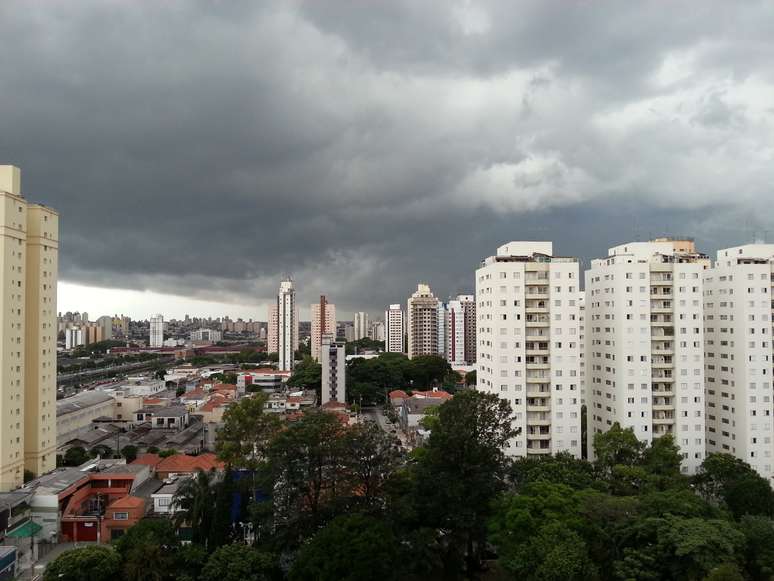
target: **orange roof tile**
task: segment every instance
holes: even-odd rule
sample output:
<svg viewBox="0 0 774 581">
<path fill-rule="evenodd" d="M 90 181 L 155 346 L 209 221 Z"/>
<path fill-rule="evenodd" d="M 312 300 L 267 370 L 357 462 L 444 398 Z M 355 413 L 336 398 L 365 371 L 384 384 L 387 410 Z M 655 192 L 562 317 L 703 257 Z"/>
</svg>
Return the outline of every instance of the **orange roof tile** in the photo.
<svg viewBox="0 0 774 581">
<path fill-rule="evenodd" d="M 171 472 L 192 473 L 198 470 L 208 471 L 211 469 L 222 469 L 225 465 L 218 460 L 216 455 L 211 453 L 207 453 L 197 456 L 191 456 L 184 454 L 176 454 L 163 459 L 161 461 L 156 468 L 158 472 Z"/>
<path fill-rule="evenodd" d="M 142 498 L 131 496 L 126 496 L 115 501 L 107 507 L 109 509 L 121 509 L 142 508 L 145 506 L 145 502 Z"/>
<path fill-rule="evenodd" d="M 158 454 L 150 453 L 146 453 L 137 456 L 137 458 L 130 464 L 135 464 L 153 466 L 155 467 L 162 460 Z"/>
<path fill-rule="evenodd" d="M 405 399 L 409 397 L 408 396 L 405 391 L 401 390 L 394 390 L 389 393 L 389 397 L 390 399 L 403 398 Z"/>
</svg>

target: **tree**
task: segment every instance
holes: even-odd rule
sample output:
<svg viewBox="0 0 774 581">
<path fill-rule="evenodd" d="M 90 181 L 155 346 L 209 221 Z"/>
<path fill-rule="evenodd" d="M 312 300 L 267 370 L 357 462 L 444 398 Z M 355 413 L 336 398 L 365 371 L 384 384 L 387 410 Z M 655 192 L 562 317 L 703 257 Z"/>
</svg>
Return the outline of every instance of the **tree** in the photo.
<svg viewBox="0 0 774 581">
<path fill-rule="evenodd" d="M 356 424 L 343 431 L 342 436 L 343 453 L 347 484 L 356 500 L 366 505 L 374 505 L 381 498 L 385 484 L 403 460 L 399 441 L 393 436 L 384 432 L 377 424 L 371 422 Z"/>
<path fill-rule="evenodd" d="M 409 361 L 407 372 L 409 380 L 413 382 L 412 386 L 415 388 L 429 388 L 438 385 L 444 381 L 451 369 L 451 367 L 446 359 L 442 357 L 434 355 L 426 355 L 413 358 Z"/>
<path fill-rule="evenodd" d="M 125 445 L 121 450 L 121 454 L 125 459 L 127 463 L 131 463 L 136 459 L 138 450 L 136 446 L 132 445 Z"/>
<path fill-rule="evenodd" d="M 375 579 L 388 581 L 400 578 L 398 558 L 399 552 L 398 542 L 390 528 L 378 519 L 360 514 L 353 514 L 336 518 L 314 536 L 311 541 L 303 546 L 289 573 L 289 581 L 304 581 L 310 579 L 318 581 L 359 581 L 365 579 Z"/>
<path fill-rule="evenodd" d="M 216 485 L 215 480 L 215 473 L 214 469 L 207 472 L 199 470 L 193 478 L 189 478 L 181 482 L 173 499 L 173 505 L 180 509 L 175 512 L 175 523 L 178 528 L 187 524 L 191 529 L 193 542 L 205 545 L 210 534 L 215 512 Z"/>
<path fill-rule="evenodd" d="M 642 455 L 642 465 L 658 482 L 659 487 L 663 488 L 682 480 L 681 471 L 680 473 L 681 459 L 679 449 L 674 440 L 673 434 L 667 434 L 655 439 L 654 439 L 649 447 L 645 449 Z"/>
<path fill-rule="evenodd" d="M 514 460 L 509 469 L 509 475 L 517 491 L 534 482 L 546 482 L 565 485 L 577 490 L 598 487 L 599 483 L 596 480 L 593 467 L 590 463 L 576 458 L 567 452 L 561 452 L 553 456 L 547 455 L 535 457 L 520 457 Z"/>
<path fill-rule="evenodd" d="M 639 462 L 646 444 L 637 439 L 632 428 L 623 429 L 617 421 L 607 432 L 595 434 L 593 442 L 597 467 L 609 475 L 615 465 L 634 466 Z"/>
<path fill-rule="evenodd" d="M 248 546 L 240 544 L 229 544 L 218 548 L 212 553 L 203 569 L 200 577 L 201 581 L 268 581 L 275 577 L 277 569 L 273 555 L 260 552 Z"/>
<path fill-rule="evenodd" d="M 89 579 L 95 581 L 113 581 L 121 575 L 121 557 L 109 546 L 88 546 L 81 548 L 65 551 L 47 565 L 42 581 L 80 581 L 84 579 Z"/>
<path fill-rule="evenodd" d="M 771 516 L 774 512 L 774 494 L 769 483 L 745 462 L 728 454 L 710 454 L 703 462 L 698 473 L 693 480 L 698 492 L 708 500 L 721 503 L 726 506 L 737 519 L 745 515 L 762 515 Z"/>
<path fill-rule="evenodd" d="M 89 460 L 89 456 L 84 448 L 79 446 L 68 449 L 64 456 L 64 466 L 79 466 Z"/>
<path fill-rule="evenodd" d="M 216 450 L 220 458 L 229 466 L 251 470 L 256 470 L 264 460 L 269 442 L 279 428 L 279 421 L 276 416 L 265 412 L 264 407 L 267 396 L 261 393 L 257 393 L 250 397 L 244 398 L 235 404 L 228 407 L 223 416 L 223 425 L 218 431 L 216 443 Z"/>
<path fill-rule="evenodd" d="M 478 568 L 485 540 L 486 524 L 492 510 L 492 502 L 503 487 L 506 463 L 504 449 L 515 434 L 511 427 L 511 409 L 509 403 L 495 395 L 471 390 L 462 392 L 439 407 L 438 420 L 429 438 L 428 443 L 416 466 L 416 484 L 417 504 L 421 522 L 445 531 L 445 540 L 448 544 L 446 560 L 450 565 L 465 557 L 468 570 Z"/>
<path fill-rule="evenodd" d="M 321 365 L 314 360 L 310 355 L 305 355 L 301 363 L 295 366 L 294 372 L 288 380 L 286 384 L 290 387 L 319 390 L 321 389 L 321 380 L 322 374 L 321 369 Z"/>
<path fill-rule="evenodd" d="M 475 387 L 477 383 L 477 373 L 475 369 L 471 371 L 466 373 L 465 376 L 465 385 L 469 387 Z"/>
<path fill-rule="evenodd" d="M 126 581 L 167 581 L 175 578 L 175 552 L 179 545 L 173 524 L 169 520 L 163 519 L 144 519 L 128 529 L 125 534 L 118 538 L 114 543 L 115 549 L 121 557 L 123 564 L 122 568 Z"/>
<path fill-rule="evenodd" d="M 745 537 L 745 552 L 746 568 L 752 581 L 768 581 L 774 577 L 774 521 L 768 518 L 760 516 L 743 516 L 740 523 L 740 529 Z"/>
</svg>

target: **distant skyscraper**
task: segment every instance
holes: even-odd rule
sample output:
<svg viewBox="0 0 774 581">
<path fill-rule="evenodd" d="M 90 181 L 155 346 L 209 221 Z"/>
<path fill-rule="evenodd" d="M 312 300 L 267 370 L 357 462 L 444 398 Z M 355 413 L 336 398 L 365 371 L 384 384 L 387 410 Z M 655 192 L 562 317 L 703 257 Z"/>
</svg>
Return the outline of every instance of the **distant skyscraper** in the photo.
<svg viewBox="0 0 774 581">
<path fill-rule="evenodd" d="M 369 330 L 369 338 L 375 341 L 385 341 L 385 326 L 384 322 L 380 321 L 375 321 L 370 324 Z"/>
<path fill-rule="evenodd" d="M 498 247 L 496 255 L 486 258 L 476 272 L 476 313 L 478 320 L 477 345 L 477 389 L 495 394 L 510 402 L 513 412 L 513 428 L 521 430 L 510 442 L 507 453 L 514 456 L 537 456 L 566 451 L 579 458 L 581 454 L 580 356 L 582 348 L 578 328 L 579 263 L 576 258 L 554 257 L 552 242 L 516 241 Z"/>
<path fill-rule="evenodd" d="M 344 344 L 336 341 L 334 335 L 327 334 L 322 337 L 320 354 L 321 372 L 321 405 L 334 400 L 346 404 L 346 372 L 345 365 L 346 357 Z"/>
<path fill-rule="evenodd" d="M 109 340 L 113 338 L 113 318 L 110 316 L 102 316 L 97 319 L 96 324 L 102 328 L 102 336 L 104 340 Z"/>
<path fill-rule="evenodd" d="M 56 457 L 56 339 L 57 325 L 56 310 L 58 267 L 58 214 L 50 208 L 25 201 L 21 193 L 19 169 L 13 166 L 0 166 L 0 202 L 4 211 L 0 215 L 0 254 L 5 258 L 0 269 L 0 304 L 2 308 L 0 335 L 0 461 L 0 490 L 6 491 L 21 485 L 25 468 L 36 476 L 54 469 Z"/>
<path fill-rule="evenodd" d="M 279 349 L 279 322 L 278 307 L 276 303 L 269 306 L 268 313 L 267 340 L 267 353 L 278 353 Z"/>
<path fill-rule="evenodd" d="M 369 323 L 369 317 L 368 313 L 364 312 L 356 312 L 354 315 L 354 339 L 357 340 L 368 337 L 370 328 Z"/>
<path fill-rule="evenodd" d="M 662 238 L 646 242 L 633 242 L 610 248 L 606 257 L 594 260 L 586 274 L 585 329 L 589 351 L 586 360 L 586 397 L 588 408 L 588 437 L 591 442 L 596 433 L 605 432 L 617 421 L 623 428 L 632 428 L 639 439 L 646 442 L 671 433 L 683 456 L 682 471 L 693 474 L 705 458 L 705 384 L 702 274 L 709 265 L 709 257 L 696 252 L 693 241 Z"/>
<path fill-rule="evenodd" d="M 409 358 L 425 355 L 446 355 L 440 349 L 443 345 L 439 330 L 443 328 L 443 324 L 439 322 L 440 302 L 433 294 L 428 284 L 419 284 L 415 293 L 408 299 L 407 308 L 407 316 L 408 354 Z"/>
<path fill-rule="evenodd" d="M 322 337 L 329 334 L 335 337 L 337 324 L 336 321 L 336 312 L 335 305 L 328 302 L 325 295 L 321 295 L 319 302 L 310 305 L 311 321 L 311 339 L 310 348 L 312 357 L 319 362 Z"/>
<path fill-rule="evenodd" d="M 461 366 L 473 365 L 476 361 L 476 318 L 475 299 L 474 295 L 459 295 L 447 302 L 446 317 L 446 357 L 450 364 Z"/>
<path fill-rule="evenodd" d="M 405 322 L 405 316 L 400 304 L 391 304 L 385 312 L 385 351 L 389 352 L 404 353 Z"/>
<path fill-rule="evenodd" d="M 296 302 L 294 283 L 291 279 L 286 279 L 281 282 L 277 300 L 277 334 L 278 370 L 293 371 L 295 364 L 295 352 L 298 348 L 298 310 Z"/>
<path fill-rule="evenodd" d="M 159 314 L 150 317 L 149 347 L 154 348 L 159 348 L 163 346 L 164 336 L 164 320 L 163 315 Z"/>
</svg>

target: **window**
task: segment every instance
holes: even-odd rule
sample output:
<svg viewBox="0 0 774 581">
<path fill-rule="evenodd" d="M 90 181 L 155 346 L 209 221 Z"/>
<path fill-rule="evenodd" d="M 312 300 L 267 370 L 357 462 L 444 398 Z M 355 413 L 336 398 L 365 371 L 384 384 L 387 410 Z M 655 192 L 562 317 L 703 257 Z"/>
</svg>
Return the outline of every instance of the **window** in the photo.
<svg viewBox="0 0 774 581">
<path fill-rule="evenodd" d="M 114 512 L 113 515 L 113 519 L 116 520 L 128 520 L 128 512 Z"/>
</svg>

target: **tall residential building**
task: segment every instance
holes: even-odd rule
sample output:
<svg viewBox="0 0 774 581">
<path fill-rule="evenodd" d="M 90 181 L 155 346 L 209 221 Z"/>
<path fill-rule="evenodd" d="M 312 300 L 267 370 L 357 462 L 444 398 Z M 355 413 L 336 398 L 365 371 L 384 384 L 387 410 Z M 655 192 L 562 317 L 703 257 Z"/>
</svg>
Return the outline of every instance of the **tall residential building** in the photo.
<svg viewBox="0 0 774 581">
<path fill-rule="evenodd" d="M 368 337 L 374 341 L 385 341 L 385 326 L 384 322 L 380 321 L 375 321 L 370 324 Z"/>
<path fill-rule="evenodd" d="M 593 260 L 586 274 L 585 330 L 588 348 L 585 360 L 586 399 L 588 408 L 588 437 L 591 442 L 595 433 L 607 431 L 613 423 L 633 428 L 638 438 L 646 442 L 665 434 L 672 434 L 682 454 L 682 471 L 694 473 L 705 457 L 705 427 L 702 282 L 702 275 L 709 262 L 706 256 L 697 252 L 692 240 L 660 238 L 649 242 L 634 242 L 609 249 L 607 258 Z"/>
<path fill-rule="evenodd" d="M 404 353 L 405 321 L 405 314 L 400 304 L 391 304 L 385 312 L 385 352 Z"/>
<path fill-rule="evenodd" d="M 279 322 L 278 307 L 276 303 L 269 306 L 268 313 L 267 340 L 267 353 L 278 353 L 279 349 Z"/>
<path fill-rule="evenodd" d="M 73 349 L 78 346 L 85 345 L 85 342 L 82 329 L 79 327 L 68 327 L 64 330 L 65 336 L 65 348 L 68 350 Z"/>
<path fill-rule="evenodd" d="M 97 319 L 96 324 L 102 328 L 102 336 L 104 340 L 109 340 L 113 338 L 113 318 L 110 316 L 102 316 Z"/>
<path fill-rule="evenodd" d="M 154 348 L 159 348 L 163 346 L 164 338 L 164 320 L 163 315 L 159 314 L 150 317 L 149 347 Z"/>
<path fill-rule="evenodd" d="M 772 361 L 772 327 L 774 320 L 774 244 L 755 243 L 718 251 L 714 268 L 704 271 L 704 307 L 707 451 L 729 453 L 748 463 L 772 483 L 774 421 L 772 410 L 772 376 L 774 372 Z"/>
<path fill-rule="evenodd" d="M 311 341 L 310 345 L 311 355 L 316 361 L 319 361 L 322 341 L 323 336 L 329 334 L 335 337 L 337 326 L 335 305 L 328 302 L 325 295 L 321 295 L 319 302 L 310 305 L 311 321 Z"/>
<path fill-rule="evenodd" d="M 443 328 L 442 320 L 439 324 L 440 302 L 433 294 L 428 284 L 420 284 L 408 300 L 407 309 L 408 358 L 426 355 L 446 355 L 438 348 L 442 346 L 442 341 L 439 331 Z"/>
<path fill-rule="evenodd" d="M 295 364 L 295 352 L 298 348 L 299 327 L 298 308 L 296 302 L 294 283 L 290 278 L 281 281 L 277 301 L 277 337 L 278 369 L 284 371 L 293 371 Z"/>
<path fill-rule="evenodd" d="M 477 358 L 477 389 L 493 393 L 510 402 L 513 412 L 513 427 L 519 431 L 509 444 L 507 454 L 515 456 L 531 456 L 566 451 L 577 457 L 581 456 L 580 368 L 582 344 L 579 334 L 579 264 L 577 258 L 554 257 L 552 242 L 524 242 L 514 241 L 499 247 L 496 255 L 483 260 L 476 274 Z"/>
<path fill-rule="evenodd" d="M 25 468 L 37 476 L 54 469 L 56 456 L 56 357 L 57 323 L 56 310 L 58 267 L 58 213 L 50 208 L 27 202 L 21 194 L 19 169 L 13 166 L 0 166 L 0 192 L 1 214 L 0 251 L 3 257 L 3 267 L 0 272 L 0 369 L 0 490 L 5 491 L 21 486 Z"/>
<path fill-rule="evenodd" d="M 320 353 L 321 373 L 321 405 L 334 401 L 346 403 L 346 366 L 345 343 L 337 342 L 334 335 L 326 334 L 322 337 Z"/>
<path fill-rule="evenodd" d="M 475 295 L 459 295 L 448 301 L 446 312 L 446 357 L 451 365 L 462 366 L 473 365 L 476 360 L 476 318 Z"/>
<path fill-rule="evenodd" d="M 356 312 L 354 315 L 354 339 L 357 340 L 364 338 L 368 338 L 370 329 L 368 312 Z"/>
</svg>

